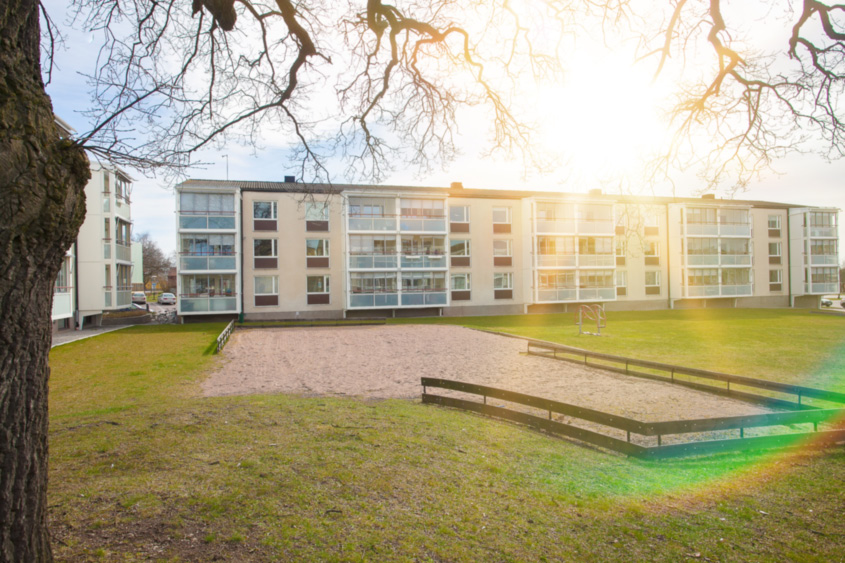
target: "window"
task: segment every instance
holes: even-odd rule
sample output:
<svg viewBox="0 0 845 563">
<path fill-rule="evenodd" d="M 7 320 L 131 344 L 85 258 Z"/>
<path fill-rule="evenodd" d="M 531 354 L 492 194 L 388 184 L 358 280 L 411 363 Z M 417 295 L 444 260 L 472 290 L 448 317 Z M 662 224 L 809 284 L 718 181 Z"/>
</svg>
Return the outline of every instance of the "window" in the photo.
<svg viewBox="0 0 845 563">
<path fill-rule="evenodd" d="M 643 247 L 644 255 L 647 257 L 659 257 L 659 243 L 655 241 L 643 241 Z"/>
<path fill-rule="evenodd" d="M 329 240 L 325 239 L 306 239 L 306 255 L 309 257 L 329 257 Z"/>
<path fill-rule="evenodd" d="M 541 236 L 537 238 L 538 246 L 538 254 L 545 256 L 568 255 L 570 256 L 575 254 L 575 239 L 572 237 L 559 237 Z"/>
<path fill-rule="evenodd" d="M 468 273 L 463 273 L 459 274 L 451 274 L 451 289 L 454 291 L 468 291 L 471 289 L 470 274 Z"/>
<path fill-rule="evenodd" d="M 615 253 L 617 257 L 625 257 L 627 249 L 627 241 L 623 238 L 617 238 L 615 241 Z"/>
<path fill-rule="evenodd" d="M 253 215 L 254 219 L 266 219 L 273 220 L 277 219 L 277 202 L 261 202 L 257 201 L 253 203 Z"/>
<path fill-rule="evenodd" d="M 180 211 L 183 213 L 204 214 L 208 215 L 215 214 L 234 214 L 234 194 L 216 194 L 189 192 L 182 192 L 180 195 Z"/>
<path fill-rule="evenodd" d="M 781 217 L 778 215 L 768 215 L 768 229 L 781 229 Z"/>
<path fill-rule="evenodd" d="M 660 212 L 655 209 L 649 208 L 644 211 L 644 226 L 649 227 L 659 227 L 659 222 Z"/>
<path fill-rule="evenodd" d="M 742 268 L 730 268 L 721 270 L 721 282 L 723 286 L 744 285 L 750 284 L 750 270 Z"/>
<path fill-rule="evenodd" d="M 748 210 L 726 209 L 721 209 L 719 216 L 719 222 L 722 224 L 748 224 L 749 222 Z"/>
<path fill-rule="evenodd" d="M 812 268 L 811 273 L 811 279 L 813 284 L 835 284 L 839 282 L 837 268 Z"/>
<path fill-rule="evenodd" d="M 646 271 L 645 274 L 645 283 L 646 287 L 652 287 L 660 285 L 660 271 Z"/>
<path fill-rule="evenodd" d="M 627 287 L 627 271 L 616 271 L 616 287 Z"/>
<path fill-rule="evenodd" d="M 276 239 L 254 239 L 254 257 L 277 257 L 277 243 Z"/>
<path fill-rule="evenodd" d="M 104 221 L 104 239 L 107 240 L 111 240 L 110 218 L 105 218 Z"/>
<path fill-rule="evenodd" d="M 397 283 L 396 274 L 384 272 L 368 273 L 352 272 L 350 275 L 350 286 L 352 294 L 369 293 L 395 293 L 397 290 Z"/>
<path fill-rule="evenodd" d="M 493 213 L 493 223 L 506 224 L 511 224 L 511 207 L 493 207 L 492 211 Z"/>
<path fill-rule="evenodd" d="M 816 227 L 836 227 L 835 213 L 827 212 L 809 212 L 810 218 L 810 225 Z"/>
<path fill-rule="evenodd" d="M 768 248 L 769 246 L 769 257 L 781 257 L 781 245 L 780 241 L 775 243 L 769 243 Z"/>
<path fill-rule="evenodd" d="M 687 286 L 714 286 L 719 284 L 719 271 L 716 269 L 687 269 Z"/>
<path fill-rule="evenodd" d="M 391 255 L 396 253 L 396 240 L 395 236 L 389 235 L 350 235 L 349 239 L 350 243 L 350 253 L 354 255 L 359 254 Z"/>
<path fill-rule="evenodd" d="M 254 291 L 256 296 L 261 295 L 278 295 L 278 276 L 256 276 L 254 279 Z"/>
<path fill-rule="evenodd" d="M 769 270 L 769 282 L 773 284 L 778 284 L 782 283 L 782 270 Z"/>
<path fill-rule="evenodd" d="M 401 242 L 402 253 L 406 255 L 415 255 L 437 256 L 445 254 L 445 238 L 441 236 L 413 235 L 407 235 L 402 237 Z"/>
<path fill-rule="evenodd" d="M 581 288 L 614 288 L 614 272 L 611 270 L 584 270 L 579 273 L 579 284 Z"/>
<path fill-rule="evenodd" d="M 307 276 L 307 294 L 325 294 L 329 293 L 329 276 Z"/>
<path fill-rule="evenodd" d="M 493 241 L 493 256 L 512 256 L 512 240 L 508 239 L 498 239 Z"/>
<path fill-rule="evenodd" d="M 182 254 L 194 256 L 219 256 L 234 255 L 234 250 L 235 236 L 230 234 L 213 234 L 207 235 L 195 234 L 181 236 L 181 250 Z"/>
<path fill-rule="evenodd" d="M 226 296 L 230 297 L 234 295 L 236 285 L 235 274 L 200 274 L 196 275 L 182 276 L 182 288 L 183 294 L 188 294 L 192 296 Z"/>
<path fill-rule="evenodd" d="M 425 199 L 408 199 L 402 198 L 400 202 L 401 215 L 405 217 L 423 217 L 442 218 L 445 216 L 443 200 Z"/>
<path fill-rule="evenodd" d="M 716 208 L 690 208 L 686 210 L 686 217 L 687 223 L 710 224 L 716 224 Z"/>
<path fill-rule="evenodd" d="M 746 255 L 750 254 L 749 240 L 745 239 L 720 239 L 720 253 L 723 255 Z"/>
<path fill-rule="evenodd" d="M 329 221 L 329 208 L 327 202 L 310 202 L 306 203 L 305 214 L 305 221 Z"/>
<path fill-rule="evenodd" d="M 493 284 L 494 290 L 513 290 L 513 273 L 494 273 Z"/>
<path fill-rule="evenodd" d="M 450 206 L 449 212 L 450 216 L 450 222 L 459 223 L 466 223 L 470 222 L 470 210 L 469 206 Z"/>
<path fill-rule="evenodd" d="M 55 284 L 54 291 L 56 293 L 65 293 L 69 292 L 71 288 L 70 286 L 71 282 L 70 273 L 72 268 L 70 258 L 65 258 L 62 263 L 62 266 L 58 273 Z"/>
<path fill-rule="evenodd" d="M 402 272 L 402 290 L 405 292 L 442 292 L 446 291 L 446 274 L 442 272 Z"/>
<path fill-rule="evenodd" d="M 602 254 L 606 255 L 610 255 L 614 252 L 613 237 L 580 237 L 578 240 L 578 251 L 580 255 L 598 255 Z"/>
<path fill-rule="evenodd" d="M 470 257 L 470 240 L 462 239 L 451 239 L 450 242 L 450 254 L 453 256 L 466 257 Z"/>
<path fill-rule="evenodd" d="M 688 238 L 686 241 L 688 255 L 717 255 L 719 252 L 719 239 L 715 238 Z"/>
<path fill-rule="evenodd" d="M 835 256 L 838 254 L 837 249 L 837 240 L 824 240 L 812 239 L 810 242 L 810 254 L 814 256 L 826 255 L 829 256 Z"/>
<path fill-rule="evenodd" d="M 550 273 L 540 272 L 538 275 L 538 284 L 540 290 L 576 289 L 576 279 L 574 271 L 563 271 Z"/>
</svg>

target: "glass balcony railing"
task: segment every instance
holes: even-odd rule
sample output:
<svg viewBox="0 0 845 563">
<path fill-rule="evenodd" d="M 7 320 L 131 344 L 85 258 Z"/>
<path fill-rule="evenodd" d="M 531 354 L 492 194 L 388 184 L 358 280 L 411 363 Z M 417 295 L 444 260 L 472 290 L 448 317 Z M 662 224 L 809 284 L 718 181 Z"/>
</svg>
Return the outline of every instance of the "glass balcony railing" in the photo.
<svg viewBox="0 0 845 563">
<path fill-rule="evenodd" d="M 804 237 L 837 237 L 837 226 L 811 226 L 804 228 Z"/>
<path fill-rule="evenodd" d="M 445 290 L 433 290 L 429 291 L 408 291 L 401 293 L 401 302 L 403 306 L 435 306 L 446 305 L 448 301 L 448 292 Z"/>
<path fill-rule="evenodd" d="M 393 269 L 397 268 L 398 258 L 396 254 L 353 254 L 349 256 L 349 269 Z"/>
<path fill-rule="evenodd" d="M 208 229 L 223 230 L 230 229 L 234 230 L 236 228 L 234 212 L 213 214 L 199 213 L 191 213 L 181 212 L 179 219 L 179 227 L 182 229 Z"/>
<path fill-rule="evenodd" d="M 574 234 L 576 231 L 576 222 L 574 218 L 570 219 L 537 219 L 536 224 L 536 232 L 539 234 Z"/>
<path fill-rule="evenodd" d="M 602 234 L 613 235 L 615 232 L 615 223 L 610 219 L 578 219 L 577 224 L 578 234 Z"/>
<path fill-rule="evenodd" d="M 116 252 L 115 255 L 115 259 L 127 262 L 132 262 L 131 253 L 131 246 L 127 243 L 120 241 L 116 241 L 115 248 Z"/>
<path fill-rule="evenodd" d="M 838 284 L 834 282 L 829 282 L 825 283 L 805 283 L 805 294 L 824 294 L 839 293 Z"/>
<path fill-rule="evenodd" d="M 574 301 L 577 300 L 577 290 L 573 287 L 568 289 L 542 289 L 538 290 L 538 302 L 544 302 Z"/>
<path fill-rule="evenodd" d="M 685 289 L 687 297 L 721 297 L 744 296 L 752 294 L 752 284 L 744 284 L 742 285 L 713 285 L 687 286 Z"/>
<path fill-rule="evenodd" d="M 751 237 L 751 224 L 747 222 L 741 223 L 695 223 L 689 222 L 685 224 L 686 229 L 685 233 L 689 236 L 732 236 Z"/>
<path fill-rule="evenodd" d="M 353 293 L 350 297 L 350 308 L 363 308 L 386 307 L 394 307 L 398 306 L 399 300 L 399 296 L 398 292 L 388 293 L 380 293 Z"/>
<path fill-rule="evenodd" d="M 401 255 L 401 267 L 404 268 L 414 269 L 427 268 L 447 268 L 447 257 L 444 255 L 435 256 L 425 255 Z"/>
<path fill-rule="evenodd" d="M 446 232 L 447 221 L 445 216 L 425 217 L 421 217 L 415 216 L 411 217 L 403 215 L 400 219 L 400 230 L 404 232 Z"/>
<path fill-rule="evenodd" d="M 688 266 L 715 266 L 719 265 L 719 254 L 696 254 L 694 255 L 687 255 L 686 258 Z"/>
<path fill-rule="evenodd" d="M 616 300 L 616 287 L 605 287 L 603 288 L 580 288 L 578 291 L 578 300 Z"/>
<path fill-rule="evenodd" d="M 615 267 L 615 255 L 613 254 L 587 255 L 583 254 L 578 256 L 578 267 Z"/>
<path fill-rule="evenodd" d="M 373 231 L 377 232 L 390 231 L 397 231 L 397 220 L 396 216 L 392 216 L 382 215 L 378 216 L 356 215 L 350 215 L 349 220 L 349 231 Z"/>
<path fill-rule="evenodd" d="M 222 313 L 231 312 L 237 312 L 237 295 L 233 294 L 216 295 L 214 296 L 207 295 L 187 294 L 180 295 L 179 302 L 179 307 L 181 312 L 218 312 Z"/>
<path fill-rule="evenodd" d="M 113 293 L 110 286 L 104 289 L 104 307 L 108 308 L 112 307 L 113 297 Z"/>
<path fill-rule="evenodd" d="M 751 265 L 752 259 L 750 254 L 721 254 L 720 261 L 721 265 L 728 266 L 739 265 L 746 266 Z"/>
<path fill-rule="evenodd" d="M 538 267 L 542 268 L 551 267 L 557 268 L 564 267 L 575 267 L 577 261 L 575 255 L 544 255 L 542 254 L 537 256 Z"/>
<path fill-rule="evenodd" d="M 838 255 L 810 255 L 810 265 L 838 265 Z M 805 265 L 807 256 L 805 254 Z"/>
<path fill-rule="evenodd" d="M 125 288 L 119 287 L 115 294 L 116 298 L 115 302 L 115 306 L 120 307 L 125 307 L 131 305 L 131 287 L 127 287 Z"/>
<path fill-rule="evenodd" d="M 232 255 L 204 255 L 183 254 L 180 258 L 180 270 L 183 271 L 232 270 L 237 270 L 236 256 Z"/>
<path fill-rule="evenodd" d="M 702 254 L 686 255 L 686 262 L 687 266 L 716 266 L 720 265 L 727 266 L 734 266 L 738 265 L 747 266 L 752 264 L 752 258 L 750 254 L 710 254 L 704 255 Z"/>
</svg>

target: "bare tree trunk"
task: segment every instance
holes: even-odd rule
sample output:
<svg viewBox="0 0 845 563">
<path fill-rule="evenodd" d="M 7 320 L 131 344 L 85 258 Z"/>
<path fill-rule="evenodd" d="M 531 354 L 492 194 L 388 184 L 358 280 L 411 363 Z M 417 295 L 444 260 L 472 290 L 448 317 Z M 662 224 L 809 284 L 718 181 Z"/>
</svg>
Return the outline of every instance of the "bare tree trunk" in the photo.
<svg viewBox="0 0 845 563">
<path fill-rule="evenodd" d="M 85 214 L 84 187 L 90 173 L 85 153 L 70 141 L 61 139 L 53 118 L 51 102 L 44 90 L 39 59 L 39 14 L 36 0 L 4 0 L 0 5 L 0 561 L 50 561 L 52 557 L 46 523 L 48 354 L 51 342 L 50 320 L 54 282 L 64 254 L 75 238 Z"/>
</svg>

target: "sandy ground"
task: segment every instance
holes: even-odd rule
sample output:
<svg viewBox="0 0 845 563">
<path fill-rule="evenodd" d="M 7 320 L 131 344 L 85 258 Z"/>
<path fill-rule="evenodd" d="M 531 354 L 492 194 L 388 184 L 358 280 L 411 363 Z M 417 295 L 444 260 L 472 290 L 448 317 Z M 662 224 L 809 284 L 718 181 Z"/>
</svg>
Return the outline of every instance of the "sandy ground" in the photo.
<svg viewBox="0 0 845 563">
<path fill-rule="evenodd" d="M 202 384 L 205 395 L 228 395 L 282 392 L 309 395 L 358 396 L 374 398 L 419 398 L 422 391 L 419 378 L 424 376 L 465 381 L 544 397 L 646 421 L 706 418 L 760 413 L 766 410 L 747 403 L 673 385 L 619 374 L 562 361 L 525 355 L 525 341 L 454 326 L 406 325 L 400 326 L 290 328 L 237 330 L 224 350 L 225 362 Z M 454 393 L 438 389 L 429 392 L 446 395 Z"/>
</svg>

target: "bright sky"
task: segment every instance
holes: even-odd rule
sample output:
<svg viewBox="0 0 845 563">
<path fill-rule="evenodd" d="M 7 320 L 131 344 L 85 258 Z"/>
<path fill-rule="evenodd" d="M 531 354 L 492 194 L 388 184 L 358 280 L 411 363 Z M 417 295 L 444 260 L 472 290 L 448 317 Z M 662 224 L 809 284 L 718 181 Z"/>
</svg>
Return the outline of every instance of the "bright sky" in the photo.
<svg viewBox="0 0 845 563">
<path fill-rule="evenodd" d="M 462 155 L 446 169 L 421 177 L 399 164 L 387 183 L 408 185 L 447 186 L 454 181 L 460 181 L 468 188 L 520 188 L 580 192 L 597 187 L 612 191 L 603 181 L 635 169 L 643 156 L 664 134 L 653 101 L 660 93 L 661 84 L 652 85 L 650 73 L 632 69 L 621 57 L 610 55 L 574 58 L 567 64 L 565 85 L 537 90 L 528 101 L 539 113 L 543 126 L 538 138 L 556 155 L 557 168 L 544 175 L 524 179 L 521 164 L 497 158 L 481 158 L 480 151 L 489 127 L 478 113 L 468 112 L 461 117 Z M 768 173 L 737 198 L 845 208 L 845 161 L 828 163 L 816 156 L 793 156 L 774 164 L 780 174 Z M 67 48 L 57 54 L 57 71 L 48 89 L 56 113 L 81 133 L 90 127 L 81 112 L 88 106 L 88 88 L 80 72 L 90 72 L 98 47 L 97 38 L 77 32 L 67 32 Z M 268 138 L 266 145 L 254 155 L 252 149 L 233 145 L 222 151 L 211 151 L 198 155 L 196 160 L 214 163 L 190 175 L 195 178 L 226 179 L 227 153 L 229 179 L 278 181 L 296 169 L 284 139 Z M 132 210 L 136 233 L 148 231 L 166 253 L 176 248 L 173 187 L 130 170 L 135 179 Z M 703 185 L 693 178 L 688 184 L 676 186 L 675 196 L 693 196 L 700 194 Z M 65 3 L 49 0 L 45 4 L 55 21 L 64 22 Z M 840 216 L 840 239 L 845 240 L 844 222 Z M 668 187 L 656 195 L 672 195 Z"/>
</svg>

